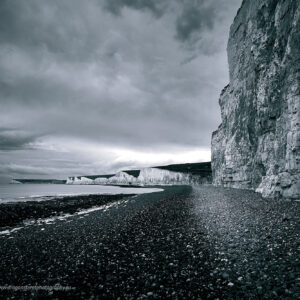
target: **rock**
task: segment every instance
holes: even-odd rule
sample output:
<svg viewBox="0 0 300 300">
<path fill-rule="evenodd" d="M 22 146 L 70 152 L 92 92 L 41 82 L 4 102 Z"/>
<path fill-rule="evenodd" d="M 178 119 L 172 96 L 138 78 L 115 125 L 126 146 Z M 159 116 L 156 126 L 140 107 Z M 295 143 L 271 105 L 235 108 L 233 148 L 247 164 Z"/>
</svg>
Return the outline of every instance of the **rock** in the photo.
<svg viewBox="0 0 300 300">
<path fill-rule="evenodd" d="M 229 278 L 229 274 L 225 272 L 222 273 L 222 278 L 224 279 L 228 279 Z"/>
<path fill-rule="evenodd" d="M 300 198 L 300 90 L 300 2 L 292 0 L 244 0 L 231 27 L 228 45 L 228 52 L 230 83 L 223 89 L 219 101 L 221 111 L 222 123 L 212 136 L 212 167 L 214 184 L 228 187 L 254 189 L 265 197 L 283 197 L 293 199 Z"/>
<path fill-rule="evenodd" d="M 291 186 L 292 184 L 292 180 L 291 176 L 288 172 L 284 172 L 279 175 L 279 181 L 282 188 L 286 188 Z"/>
</svg>

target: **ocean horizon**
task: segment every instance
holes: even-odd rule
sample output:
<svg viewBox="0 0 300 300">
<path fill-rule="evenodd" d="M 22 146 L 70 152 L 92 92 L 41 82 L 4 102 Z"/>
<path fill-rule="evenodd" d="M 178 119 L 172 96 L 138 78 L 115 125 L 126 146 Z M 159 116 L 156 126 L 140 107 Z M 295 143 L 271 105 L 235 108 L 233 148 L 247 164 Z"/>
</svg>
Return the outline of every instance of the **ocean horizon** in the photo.
<svg viewBox="0 0 300 300">
<path fill-rule="evenodd" d="M 53 184 L 0 184 L 0 203 L 17 202 L 38 201 L 42 201 L 66 197 L 71 196 L 94 195 L 98 194 L 101 195 L 132 194 L 139 194 L 157 192 L 163 190 L 156 188 L 136 188 L 115 186 L 93 185 L 75 185 Z"/>
</svg>

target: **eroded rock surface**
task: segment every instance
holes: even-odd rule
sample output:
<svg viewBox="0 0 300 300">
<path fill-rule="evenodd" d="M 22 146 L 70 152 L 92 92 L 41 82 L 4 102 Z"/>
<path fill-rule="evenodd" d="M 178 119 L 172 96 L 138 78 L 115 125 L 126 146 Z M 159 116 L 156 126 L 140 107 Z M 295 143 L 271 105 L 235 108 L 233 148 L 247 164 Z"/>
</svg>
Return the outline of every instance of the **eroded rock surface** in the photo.
<svg viewBox="0 0 300 300">
<path fill-rule="evenodd" d="M 222 91 L 219 101 L 221 109 L 222 123 L 212 137 L 212 158 L 213 180 L 214 184 L 232 187 L 254 189 L 266 197 L 282 196 L 286 198 L 300 199 L 300 175 L 299 171 L 300 133 L 299 129 L 300 111 L 300 1 L 288 0 L 244 0 L 231 27 L 227 51 L 229 64 L 230 82 Z"/>
</svg>

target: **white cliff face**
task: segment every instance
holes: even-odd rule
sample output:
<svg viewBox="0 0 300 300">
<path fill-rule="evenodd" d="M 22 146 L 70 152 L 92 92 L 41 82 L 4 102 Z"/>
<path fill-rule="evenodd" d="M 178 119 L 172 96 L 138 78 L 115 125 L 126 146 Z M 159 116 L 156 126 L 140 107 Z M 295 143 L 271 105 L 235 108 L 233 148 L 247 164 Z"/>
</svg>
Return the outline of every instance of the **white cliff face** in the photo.
<svg viewBox="0 0 300 300">
<path fill-rule="evenodd" d="M 69 184 L 73 184 L 73 181 L 74 183 L 73 177 L 68 177 L 66 181 L 66 184 L 71 185 Z"/>
<path fill-rule="evenodd" d="M 129 184 L 135 184 L 136 182 L 136 178 L 134 176 L 127 174 L 129 173 L 123 172 L 121 171 L 114 175 L 114 176 L 107 179 L 107 184 Z"/>
<path fill-rule="evenodd" d="M 190 176 L 187 174 L 160 169 L 154 168 L 145 168 L 141 170 L 139 175 L 137 179 L 137 183 L 142 184 L 150 184 L 154 185 L 167 184 L 188 184 L 190 181 Z"/>
<path fill-rule="evenodd" d="M 131 185 L 155 185 L 184 184 L 188 184 L 192 182 L 192 177 L 188 174 L 187 174 L 160 169 L 154 168 L 145 168 L 140 171 L 140 173 L 137 178 L 125 172 L 119 172 L 113 176 L 109 178 L 104 178 L 100 177 L 93 180 L 86 177 L 68 177 L 66 184 L 84 185 L 85 184 L 100 184 Z"/>
<path fill-rule="evenodd" d="M 14 180 L 11 180 L 10 184 L 22 184 L 22 183 L 18 181 L 13 179 Z"/>
<path fill-rule="evenodd" d="M 93 180 L 86 177 L 81 177 L 80 180 L 82 184 L 92 184 L 95 182 Z"/>
<path fill-rule="evenodd" d="M 221 111 L 222 123 L 212 137 L 212 162 L 213 184 L 231 187 L 253 189 L 261 193 L 265 197 L 282 197 L 294 199 L 300 199 L 300 82 L 299 77 L 300 55 L 299 39 L 300 35 L 300 0 L 244 0 L 231 28 L 228 46 L 228 52 L 230 83 L 223 89 L 219 101 Z"/>
<path fill-rule="evenodd" d="M 102 177 L 98 177 L 100 178 L 96 178 L 94 181 L 94 184 L 98 184 L 102 185 L 107 184 L 108 180 L 108 178 Z"/>
<path fill-rule="evenodd" d="M 94 180 L 90 179 L 86 177 L 69 177 L 66 182 L 66 184 L 84 185 L 92 184 L 94 184 Z"/>
</svg>

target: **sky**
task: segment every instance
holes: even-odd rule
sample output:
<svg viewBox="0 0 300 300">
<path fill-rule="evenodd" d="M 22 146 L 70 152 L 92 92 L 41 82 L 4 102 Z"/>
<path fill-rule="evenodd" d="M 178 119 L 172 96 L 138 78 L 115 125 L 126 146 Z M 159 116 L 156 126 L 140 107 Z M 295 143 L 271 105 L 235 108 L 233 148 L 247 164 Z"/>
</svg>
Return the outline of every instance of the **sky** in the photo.
<svg viewBox="0 0 300 300">
<path fill-rule="evenodd" d="M 211 134 L 220 124 L 220 112 L 218 102 L 220 91 L 228 82 L 228 69 L 226 48 L 230 26 L 242 0 L 25 0 L 0 0 L 0 182 L 15 178 L 64 178 L 68 176 L 113 173 L 120 170 L 175 163 L 210 161 L 210 150 Z"/>
</svg>

